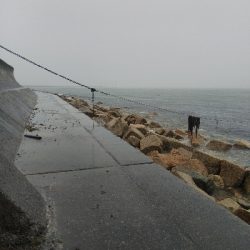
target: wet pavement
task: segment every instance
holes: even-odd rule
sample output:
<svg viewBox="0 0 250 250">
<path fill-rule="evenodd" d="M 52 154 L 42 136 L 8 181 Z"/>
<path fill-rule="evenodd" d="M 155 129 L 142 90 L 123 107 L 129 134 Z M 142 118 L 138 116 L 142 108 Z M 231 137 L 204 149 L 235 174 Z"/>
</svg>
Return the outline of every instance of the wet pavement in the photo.
<svg viewBox="0 0 250 250">
<path fill-rule="evenodd" d="M 128 144 L 91 120 L 91 119 L 56 96 L 37 92 L 38 98 L 37 108 L 32 117 L 32 122 L 38 130 L 24 133 L 42 136 L 42 140 L 36 140 L 24 137 L 15 163 L 18 168 L 41 193 L 44 197 L 50 210 L 50 229 L 55 233 L 58 240 L 58 248 L 69 249 L 209 249 L 248 249 L 250 242 L 250 227 L 225 209 L 217 205 L 212 201 L 198 193 L 161 167 L 152 163 L 150 159 Z"/>
</svg>

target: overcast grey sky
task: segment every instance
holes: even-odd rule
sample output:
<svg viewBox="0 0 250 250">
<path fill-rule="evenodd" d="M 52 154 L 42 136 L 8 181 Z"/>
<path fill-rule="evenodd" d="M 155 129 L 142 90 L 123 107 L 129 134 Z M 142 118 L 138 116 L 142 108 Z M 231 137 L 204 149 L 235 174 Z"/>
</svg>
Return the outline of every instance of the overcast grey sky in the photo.
<svg viewBox="0 0 250 250">
<path fill-rule="evenodd" d="M 1 0 L 0 17 L 1 29 L 0 44 L 10 48 L 37 62 L 49 67 L 78 81 L 96 86 L 127 87 L 156 87 L 160 88 L 177 87 L 235 87 L 250 88 L 250 0 L 67 0 Z M 70 84 L 36 68 L 8 54 L 0 49 L 0 58 L 15 67 L 15 75 L 20 84 L 43 85 Z"/>
</svg>

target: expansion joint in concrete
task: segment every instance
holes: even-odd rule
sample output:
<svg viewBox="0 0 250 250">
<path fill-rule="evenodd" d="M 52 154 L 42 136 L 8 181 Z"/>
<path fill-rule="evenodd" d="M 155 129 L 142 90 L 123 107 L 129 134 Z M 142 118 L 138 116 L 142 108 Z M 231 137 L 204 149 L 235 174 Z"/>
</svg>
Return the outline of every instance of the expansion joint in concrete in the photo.
<svg viewBox="0 0 250 250">
<path fill-rule="evenodd" d="M 109 166 L 107 167 L 99 167 L 91 168 L 93 167 L 85 168 L 73 169 L 65 170 L 51 171 L 45 172 L 41 172 L 35 173 L 25 174 L 25 176 L 32 176 L 41 175 L 56 174 L 60 173 L 75 172 L 86 171 L 100 169 L 108 169 L 113 168 L 113 166 Z"/>
</svg>

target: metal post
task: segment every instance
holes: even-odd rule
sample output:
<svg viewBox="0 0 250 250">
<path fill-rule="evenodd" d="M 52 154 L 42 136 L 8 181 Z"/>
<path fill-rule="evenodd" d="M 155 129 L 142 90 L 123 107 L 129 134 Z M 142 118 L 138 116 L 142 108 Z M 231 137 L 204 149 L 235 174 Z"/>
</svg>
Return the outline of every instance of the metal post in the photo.
<svg viewBox="0 0 250 250">
<path fill-rule="evenodd" d="M 94 92 L 97 90 L 95 88 L 91 88 L 92 98 L 92 104 L 93 118 L 94 116 Z"/>
</svg>

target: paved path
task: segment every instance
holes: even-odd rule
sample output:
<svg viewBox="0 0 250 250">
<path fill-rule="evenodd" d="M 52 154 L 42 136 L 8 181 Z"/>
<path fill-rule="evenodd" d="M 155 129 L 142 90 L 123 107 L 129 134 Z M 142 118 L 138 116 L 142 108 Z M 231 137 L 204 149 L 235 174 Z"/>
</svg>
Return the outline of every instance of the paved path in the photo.
<svg viewBox="0 0 250 250">
<path fill-rule="evenodd" d="M 27 177 L 30 182 L 42 193 L 50 207 L 51 214 L 50 231 L 55 231 L 63 249 L 161 249 L 249 249 L 250 243 L 250 227 L 232 215 L 226 210 L 195 191 L 164 169 L 152 163 L 150 159 L 146 157 L 128 144 L 95 123 L 89 118 L 56 96 L 38 92 L 38 105 L 32 120 L 39 127 L 39 131 L 33 131 L 43 137 L 41 141 L 24 138 L 19 150 L 19 154 L 16 160 L 16 165 Z"/>
</svg>

